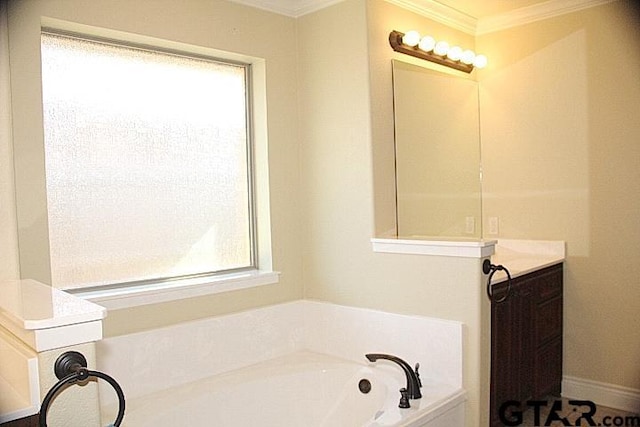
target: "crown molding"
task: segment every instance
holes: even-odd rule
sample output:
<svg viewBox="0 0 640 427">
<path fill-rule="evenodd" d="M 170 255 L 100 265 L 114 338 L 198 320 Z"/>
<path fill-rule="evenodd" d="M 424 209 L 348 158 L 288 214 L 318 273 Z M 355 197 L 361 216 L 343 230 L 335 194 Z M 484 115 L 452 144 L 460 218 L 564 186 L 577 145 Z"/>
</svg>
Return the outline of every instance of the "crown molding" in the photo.
<svg viewBox="0 0 640 427">
<path fill-rule="evenodd" d="M 618 0 L 550 0 L 545 2 L 530 6 L 517 9 L 506 13 L 479 19 L 477 23 L 476 35 L 481 35 L 498 31 L 550 18 L 609 3 Z"/>
<path fill-rule="evenodd" d="M 436 0 L 384 0 L 387 2 L 468 34 L 476 36 L 494 32 L 546 19 L 613 2 L 618 0 L 552 0 L 517 9 L 501 14 L 485 17 L 479 19 L 440 3 Z M 295 18 L 311 13 L 340 2 L 344 0 L 230 0 L 234 2 Z"/>
<path fill-rule="evenodd" d="M 472 35 L 476 35 L 477 19 L 471 16 L 450 7 L 444 5 L 434 0 L 385 0 L 387 2 L 425 17 L 453 28 Z"/>
</svg>

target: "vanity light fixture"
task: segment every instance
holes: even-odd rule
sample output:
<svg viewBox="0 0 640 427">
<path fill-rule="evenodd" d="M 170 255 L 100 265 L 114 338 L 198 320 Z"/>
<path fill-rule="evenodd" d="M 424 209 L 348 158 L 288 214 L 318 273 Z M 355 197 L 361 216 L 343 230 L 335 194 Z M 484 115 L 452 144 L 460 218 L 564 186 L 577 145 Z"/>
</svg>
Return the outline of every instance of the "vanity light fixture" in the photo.
<svg viewBox="0 0 640 427">
<path fill-rule="evenodd" d="M 389 34 L 389 42 L 394 51 L 406 54 L 453 68 L 462 71 L 469 73 L 475 68 L 484 68 L 487 64 L 487 60 L 486 56 L 477 54 L 471 50 L 465 50 L 458 46 L 451 46 L 445 41 L 436 41 L 433 37 L 429 36 L 421 37 L 419 33 L 413 30 L 406 33 L 402 33 L 394 30 Z"/>
</svg>

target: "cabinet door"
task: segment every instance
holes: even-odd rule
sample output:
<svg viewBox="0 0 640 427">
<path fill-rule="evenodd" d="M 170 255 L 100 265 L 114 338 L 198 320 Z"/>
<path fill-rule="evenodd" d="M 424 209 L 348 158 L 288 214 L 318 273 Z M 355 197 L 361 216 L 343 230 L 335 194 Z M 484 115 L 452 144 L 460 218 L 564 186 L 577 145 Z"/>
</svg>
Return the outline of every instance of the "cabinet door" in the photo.
<svg viewBox="0 0 640 427">
<path fill-rule="evenodd" d="M 549 395 L 554 395 L 559 396 L 561 392 L 562 364 L 562 338 L 559 337 L 539 348 L 535 353 L 533 374 L 534 372 L 534 395 L 537 399 Z"/>
<path fill-rule="evenodd" d="M 517 399 L 520 379 L 518 367 L 520 360 L 520 339 L 519 302 L 516 289 L 512 289 L 511 294 L 503 303 L 492 303 L 491 310 L 492 345 L 491 350 L 491 382 L 490 386 L 491 426 L 501 426 L 498 409 L 505 401 Z M 496 286 L 496 291 L 500 290 Z"/>
<path fill-rule="evenodd" d="M 522 402 L 535 398 L 542 398 L 549 394 L 559 394 L 562 374 L 562 265 L 557 265 L 516 278 L 512 282 L 511 295 L 502 303 L 491 302 L 491 381 L 490 390 L 491 426 L 503 426 L 499 419 L 499 407 L 505 402 L 511 400 Z M 493 292 L 499 299 L 507 284 L 496 284 Z"/>
<path fill-rule="evenodd" d="M 551 299 L 537 304 L 535 319 L 535 337 L 536 345 L 538 348 L 551 340 L 561 336 L 562 332 L 563 300 L 561 294 Z"/>
<path fill-rule="evenodd" d="M 518 343 L 519 347 L 518 349 L 519 353 L 518 364 L 515 368 L 518 376 L 518 392 L 516 399 L 522 401 L 529 400 L 534 394 L 534 386 L 532 378 L 532 374 L 534 365 L 535 343 L 535 316 L 537 307 L 534 296 L 534 287 L 529 279 L 520 282 L 518 288 L 518 318 L 519 325 L 518 330 L 519 336 Z"/>
<path fill-rule="evenodd" d="M 563 298 L 563 271 L 562 266 L 556 266 L 548 269 L 541 275 L 536 293 L 537 301 L 534 320 L 535 335 L 534 360 L 532 372 L 533 378 L 533 394 L 535 398 L 542 398 L 548 395 L 560 395 L 561 389 L 562 367 Z"/>
</svg>

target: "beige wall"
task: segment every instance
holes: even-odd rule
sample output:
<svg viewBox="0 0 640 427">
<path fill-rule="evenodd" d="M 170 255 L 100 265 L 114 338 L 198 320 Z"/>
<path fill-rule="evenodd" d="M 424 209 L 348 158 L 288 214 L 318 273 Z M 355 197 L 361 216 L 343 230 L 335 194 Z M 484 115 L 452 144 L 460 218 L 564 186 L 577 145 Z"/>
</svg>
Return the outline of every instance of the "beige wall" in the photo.
<svg viewBox="0 0 640 427">
<path fill-rule="evenodd" d="M 306 297 L 347 305 L 379 309 L 392 312 L 423 315 L 465 322 L 464 386 L 469 392 L 467 425 L 476 427 L 487 423 L 482 421 L 488 410 L 488 363 L 488 301 L 482 293 L 480 259 L 417 256 L 373 253 L 370 241 L 377 227 L 379 204 L 392 203 L 382 210 L 394 210 L 393 199 L 386 196 L 394 181 L 393 172 L 379 188 L 378 166 L 388 171 L 389 164 L 393 165 L 393 126 L 391 96 L 391 50 L 387 39 L 390 31 L 406 26 L 405 17 L 416 19 L 416 15 L 382 1 L 349 0 L 298 19 L 300 94 L 300 132 L 304 217 L 304 280 Z M 385 146 L 378 151 L 377 144 Z M 343 31 L 349 29 L 347 38 Z M 383 158 L 373 159 L 383 153 Z"/>
<path fill-rule="evenodd" d="M 2 260 L 0 264 L 0 279 L 19 279 L 19 267 L 17 247 L 17 224 L 16 219 L 13 162 L 13 154 L 11 124 L 11 100 L 9 70 L 7 17 L 7 0 L 0 0 L 0 256 Z"/>
<path fill-rule="evenodd" d="M 42 141 L 42 125 L 39 52 L 39 37 L 41 20 L 57 19 L 82 24 L 263 58 L 266 63 L 267 106 L 273 258 L 273 268 L 282 272 L 280 283 L 258 288 L 131 309 L 111 311 L 105 323 L 105 335 L 110 336 L 298 298 L 302 297 L 300 220 L 297 139 L 295 19 L 223 1 L 128 0 L 113 0 L 106 2 L 78 0 L 9 1 L 9 29 L 11 48 L 13 127 L 14 147 L 21 170 L 16 176 L 17 186 L 25 185 L 43 192 Z M 46 223 L 44 199 L 37 200 L 33 192 L 26 192 L 27 196 L 19 198 L 18 205 L 22 231 L 25 236 L 41 236 Z M 2 202 L 7 204 L 7 219 L 2 218 L 2 233 L 10 236 L 16 232 L 10 216 L 13 194 L 9 168 L 2 167 Z M 19 260 L 25 269 L 38 263 L 34 271 L 46 270 L 46 241 L 35 253 L 23 251 Z M 11 278 L 13 268 L 4 260 L 17 258 L 18 248 L 15 239 L 4 244 L 2 279 Z M 11 165 L 11 154 L 3 132 L 1 158 L 2 165 Z"/>
<path fill-rule="evenodd" d="M 621 1 L 478 37 L 478 49 L 487 53 L 491 64 L 480 73 L 481 99 L 484 217 L 500 217 L 500 237 L 512 238 L 565 240 L 567 244 L 565 294 L 564 375 L 640 389 L 640 333 L 637 308 L 640 301 L 640 223 L 640 118 L 637 107 L 640 103 L 640 7 L 631 0 Z"/>
</svg>

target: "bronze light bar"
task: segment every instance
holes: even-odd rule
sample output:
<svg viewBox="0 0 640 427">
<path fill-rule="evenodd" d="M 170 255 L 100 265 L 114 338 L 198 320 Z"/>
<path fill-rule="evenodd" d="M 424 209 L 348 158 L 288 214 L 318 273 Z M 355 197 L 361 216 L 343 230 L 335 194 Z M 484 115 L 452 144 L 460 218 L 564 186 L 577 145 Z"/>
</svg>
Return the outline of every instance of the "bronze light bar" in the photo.
<svg viewBox="0 0 640 427">
<path fill-rule="evenodd" d="M 412 46 L 403 43 L 403 38 L 406 34 L 394 30 L 389 35 L 389 42 L 394 51 L 402 53 L 449 67 L 463 72 L 470 73 L 474 68 L 474 64 L 468 64 L 459 60 L 453 60 L 447 57 L 446 53 L 443 55 L 436 54 L 433 50 L 427 51 L 420 49 L 418 45 Z"/>
</svg>

